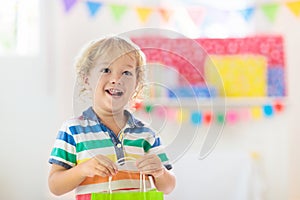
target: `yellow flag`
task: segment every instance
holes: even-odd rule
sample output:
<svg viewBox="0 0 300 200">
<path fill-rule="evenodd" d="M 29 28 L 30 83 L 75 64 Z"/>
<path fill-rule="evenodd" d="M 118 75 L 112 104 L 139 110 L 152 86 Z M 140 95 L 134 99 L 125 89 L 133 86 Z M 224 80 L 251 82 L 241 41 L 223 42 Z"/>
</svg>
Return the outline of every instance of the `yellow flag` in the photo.
<svg viewBox="0 0 300 200">
<path fill-rule="evenodd" d="M 137 7 L 136 9 L 137 15 L 138 13 L 139 18 L 141 21 L 141 22 L 145 23 L 148 19 L 150 15 L 153 11 L 153 9 L 148 7 Z"/>
<path fill-rule="evenodd" d="M 287 2 L 286 5 L 293 14 L 297 17 L 299 17 L 300 15 L 300 1 L 296 1 L 292 2 Z"/>
</svg>

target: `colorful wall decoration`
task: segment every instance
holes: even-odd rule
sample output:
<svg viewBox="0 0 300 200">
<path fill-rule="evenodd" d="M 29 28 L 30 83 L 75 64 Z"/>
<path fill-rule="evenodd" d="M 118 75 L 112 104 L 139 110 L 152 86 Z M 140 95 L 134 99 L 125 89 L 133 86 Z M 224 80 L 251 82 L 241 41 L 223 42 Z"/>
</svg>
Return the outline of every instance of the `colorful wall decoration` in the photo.
<svg viewBox="0 0 300 200">
<path fill-rule="evenodd" d="M 174 81 L 179 83 L 179 87 L 174 89 L 165 96 L 159 96 L 167 99 L 192 97 L 213 99 L 217 97 L 222 98 L 226 97 L 243 99 L 252 98 L 266 98 L 265 102 L 256 105 L 248 104 L 239 105 L 238 100 L 236 106 L 226 107 L 226 113 L 222 113 L 212 112 L 206 109 L 200 111 L 186 108 L 183 106 L 178 107 L 174 106 L 167 106 L 165 109 L 169 119 L 173 119 L 178 122 L 183 123 L 189 122 L 193 124 L 201 124 L 222 123 L 226 122 L 230 124 L 251 119 L 260 119 L 264 117 L 269 118 L 282 111 L 284 107 L 283 99 L 287 94 L 285 75 L 286 71 L 285 62 L 283 38 L 281 36 L 265 35 L 260 36 L 241 38 L 211 39 L 207 38 L 193 40 L 199 45 L 191 45 L 191 39 L 185 38 L 176 39 L 162 38 L 132 38 L 143 50 L 149 63 L 159 63 L 162 65 L 171 67 L 177 70 L 179 74 L 185 78 L 191 86 L 180 85 L 180 80 Z M 141 106 L 138 110 L 154 114 L 160 117 L 162 112 L 156 112 L 154 106 L 151 101 L 146 103 L 145 107 Z M 221 86 L 215 79 L 220 76 L 223 81 Z M 213 91 L 214 86 L 217 92 L 209 93 L 207 91 Z M 156 74 L 166 74 L 162 70 Z M 194 97 L 191 93 L 190 89 L 194 90 Z M 181 117 L 174 118 L 174 114 Z M 146 48 L 153 46 L 157 48 Z M 223 91 L 219 88 L 225 87 Z M 175 51 L 170 53 L 170 49 Z M 206 86 L 207 90 L 202 86 Z M 196 64 L 196 67 L 191 64 Z M 180 52 L 181 55 L 176 54 Z M 217 70 L 211 70 L 217 68 Z"/>
<path fill-rule="evenodd" d="M 194 39 L 200 45 L 191 45 L 191 39 L 145 38 L 133 38 L 133 41 L 141 47 L 146 55 L 148 62 L 158 62 L 166 66 L 172 66 L 192 85 L 207 84 L 216 86 L 219 90 L 219 96 L 227 96 L 220 90 L 220 86 L 215 85 L 216 72 L 213 73 L 210 69 L 214 66 L 218 69 L 228 96 L 233 97 L 283 97 L 287 95 L 285 75 L 285 62 L 283 38 L 280 36 L 262 36 L 239 38 L 213 39 Z M 180 55 L 169 51 L 170 49 L 180 53 Z M 156 48 L 144 48 L 150 46 L 154 46 Z M 233 87 L 240 87 L 235 89 Z"/>
</svg>

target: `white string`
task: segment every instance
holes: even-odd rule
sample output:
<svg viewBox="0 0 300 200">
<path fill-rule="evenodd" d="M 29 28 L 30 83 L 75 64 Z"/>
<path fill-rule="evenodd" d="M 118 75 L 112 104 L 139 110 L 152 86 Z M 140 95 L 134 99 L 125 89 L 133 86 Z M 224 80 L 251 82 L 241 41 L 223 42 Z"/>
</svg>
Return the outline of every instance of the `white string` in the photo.
<svg viewBox="0 0 300 200">
<path fill-rule="evenodd" d="M 109 176 L 108 179 L 108 188 L 110 195 L 112 193 L 112 189 L 111 184 L 112 180 L 112 176 Z"/>
</svg>

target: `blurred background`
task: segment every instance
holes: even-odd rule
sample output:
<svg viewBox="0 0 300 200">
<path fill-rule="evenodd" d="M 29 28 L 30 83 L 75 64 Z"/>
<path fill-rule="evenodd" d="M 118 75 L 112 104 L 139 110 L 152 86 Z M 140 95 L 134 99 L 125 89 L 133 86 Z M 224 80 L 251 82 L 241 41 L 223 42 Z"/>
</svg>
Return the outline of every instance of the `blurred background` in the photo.
<svg viewBox="0 0 300 200">
<path fill-rule="evenodd" d="M 300 111 L 299 75 L 300 27 L 300 1 L 258 0 L 231 0 L 227 1 L 209 0 L 178 0 L 174 1 L 166 0 L 126 0 L 121 2 L 113 0 L 59 0 L 49 1 L 29 0 L 25 1 L 9 0 L 1 0 L 0 13 L 0 68 L 1 72 L 0 127 L 1 138 L 0 143 L 0 199 L 6 200 L 25 199 L 73 199 L 73 192 L 57 198 L 48 191 L 47 180 L 49 169 L 48 158 L 58 130 L 63 121 L 73 116 L 73 90 L 76 78 L 73 62 L 83 45 L 93 39 L 109 34 L 119 34 L 141 28 L 154 28 L 170 30 L 188 38 L 199 39 L 203 42 L 218 39 L 225 42 L 232 38 L 242 39 L 264 36 L 263 41 L 270 39 L 275 45 L 279 42 L 271 38 L 278 37 L 284 56 L 279 79 L 274 81 L 275 86 L 280 80 L 285 91 L 271 95 L 268 93 L 256 96 L 238 95 L 238 98 L 228 98 L 226 106 L 227 114 L 214 121 L 203 112 L 197 113 L 203 116 L 201 123 L 195 110 L 188 100 L 178 108 L 176 104 L 169 103 L 171 111 L 164 114 L 164 120 L 168 121 L 160 131 L 167 144 L 172 144 L 178 125 L 182 134 L 192 134 L 199 128 L 191 146 L 181 146 L 177 143 L 178 149 L 185 150 L 183 155 L 173 163 L 178 182 L 175 191 L 165 199 L 179 200 L 184 199 L 237 199 L 295 200 L 300 199 L 300 142 L 298 118 Z M 221 134 L 214 148 L 205 158 L 199 159 L 199 154 L 206 135 L 209 130 L 219 130 Z M 154 106 L 150 103 L 137 113 L 142 117 L 152 116 L 150 122 L 156 128 L 161 128 L 159 115 L 150 109 Z M 169 112 L 180 112 L 180 119 L 176 118 Z M 267 43 L 263 43 L 266 49 L 273 48 Z M 246 111 L 248 116 L 241 115 L 241 110 Z M 141 44 L 146 41 L 142 36 L 139 40 Z M 219 95 L 217 99 L 225 98 Z"/>
</svg>

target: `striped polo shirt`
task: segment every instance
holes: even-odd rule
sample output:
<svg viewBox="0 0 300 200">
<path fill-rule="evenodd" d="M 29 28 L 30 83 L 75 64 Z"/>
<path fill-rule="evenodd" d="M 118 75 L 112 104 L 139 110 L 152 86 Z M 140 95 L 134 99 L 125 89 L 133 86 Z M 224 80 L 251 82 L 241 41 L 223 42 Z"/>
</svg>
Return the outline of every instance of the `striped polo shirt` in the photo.
<svg viewBox="0 0 300 200">
<path fill-rule="evenodd" d="M 69 120 L 64 123 L 59 131 L 56 139 L 49 159 L 49 163 L 59 165 L 69 169 L 99 154 L 107 156 L 109 158 L 119 166 L 123 165 L 124 158 L 132 158 L 136 159 L 147 154 L 157 154 L 163 164 L 167 169 L 171 169 L 168 158 L 161 143 L 160 137 L 151 129 L 144 124 L 139 120 L 133 117 L 131 113 L 125 110 L 124 113 L 129 118 L 125 126 L 120 132 L 118 136 L 105 126 L 97 116 L 92 107 L 89 107 L 81 116 Z M 138 171 L 124 170 L 125 171 L 120 170 L 112 179 L 111 184 L 111 190 L 123 190 L 138 189 L 140 186 L 140 175 Z M 77 197 L 84 196 L 85 200 L 90 193 L 108 191 L 108 177 L 95 176 L 93 177 L 88 177 L 77 187 L 75 192 Z M 148 178 L 146 185 L 150 184 Z"/>
</svg>

